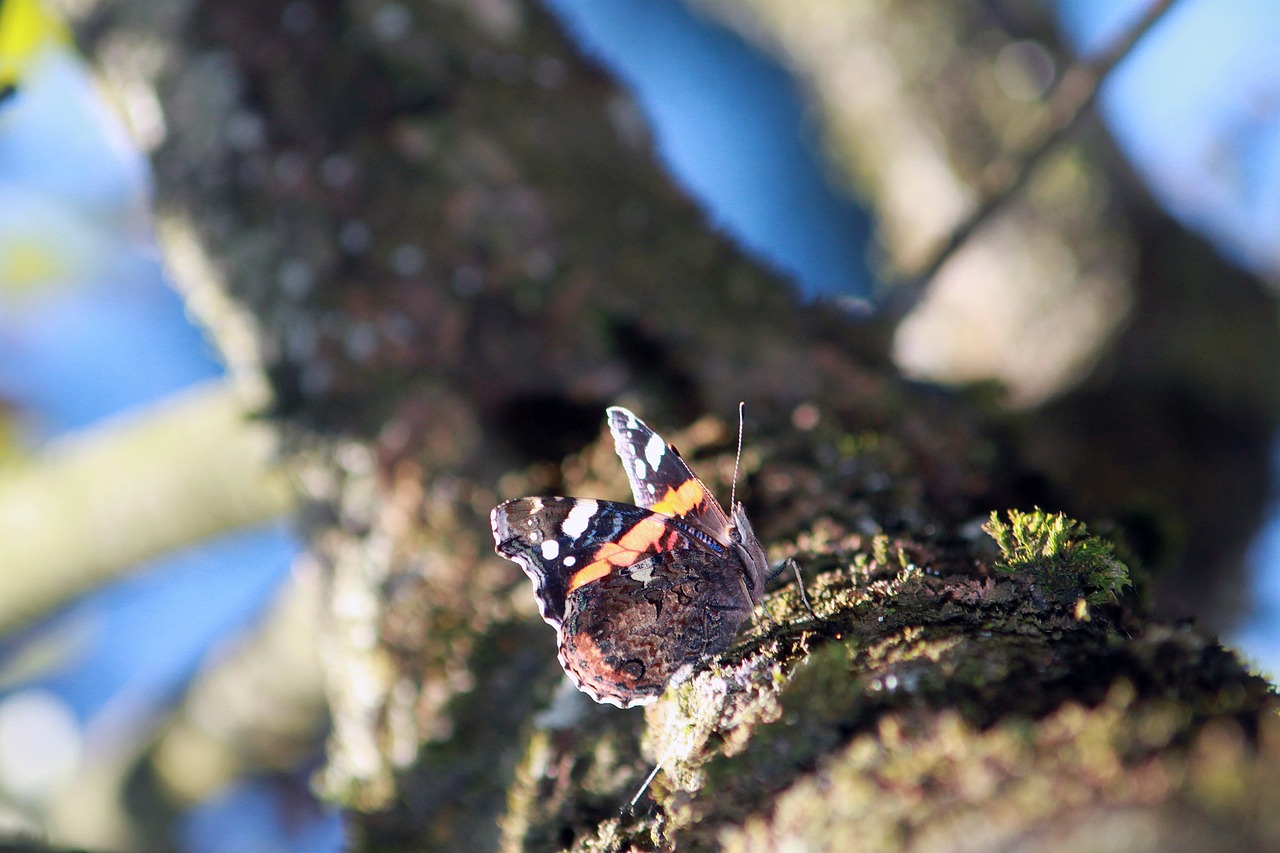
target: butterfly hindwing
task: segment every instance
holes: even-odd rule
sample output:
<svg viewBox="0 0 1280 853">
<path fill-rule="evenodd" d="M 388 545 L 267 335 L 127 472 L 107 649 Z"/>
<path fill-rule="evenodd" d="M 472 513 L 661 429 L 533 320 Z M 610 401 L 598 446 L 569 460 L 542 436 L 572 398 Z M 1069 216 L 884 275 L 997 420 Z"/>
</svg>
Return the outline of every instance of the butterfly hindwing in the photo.
<svg viewBox="0 0 1280 853">
<path fill-rule="evenodd" d="M 619 571 L 615 571 L 568 594 L 559 646 L 560 664 L 577 686 L 596 700 L 624 707 L 646 704 L 659 697 L 668 684 L 688 673 L 702 660 L 729 647 L 741 623 L 750 617 L 754 604 L 744 599 L 737 585 L 714 582 L 726 561 L 703 549 L 681 549 L 652 554 Z"/>
</svg>

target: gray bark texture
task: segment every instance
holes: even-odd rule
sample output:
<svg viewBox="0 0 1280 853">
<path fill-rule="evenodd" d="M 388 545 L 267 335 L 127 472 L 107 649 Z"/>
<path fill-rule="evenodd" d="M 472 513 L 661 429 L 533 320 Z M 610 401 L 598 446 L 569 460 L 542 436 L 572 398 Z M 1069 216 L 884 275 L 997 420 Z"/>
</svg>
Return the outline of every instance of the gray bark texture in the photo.
<svg viewBox="0 0 1280 853">
<path fill-rule="evenodd" d="M 153 155 L 160 237 L 182 285 L 240 380 L 269 388 L 264 414 L 284 438 L 284 460 L 306 502 L 301 518 L 325 578 L 322 654 L 332 721 L 320 793 L 347 811 L 353 850 L 1243 850 L 1280 848 L 1280 723 L 1271 686 L 1208 635 L 1149 615 L 1154 568 L 1163 562 L 1195 575 L 1186 550 L 1170 555 L 1167 543 L 1193 540 L 1209 562 L 1232 563 L 1261 511 L 1259 461 L 1275 421 L 1274 391 L 1244 392 L 1257 401 L 1230 455 L 1200 454 L 1188 439 L 1165 458 L 1189 491 L 1202 477 L 1239 476 L 1240 492 L 1219 501 L 1163 498 L 1122 517 L 1135 504 L 1144 468 L 1095 468 L 1087 449 L 1106 406 L 1065 404 L 1015 421 L 980 391 L 961 395 L 903 381 L 884 354 L 888 334 L 833 307 L 802 305 L 787 286 L 710 228 L 654 162 L 644 128 L 630 100 L 577 53 L 537 3 L 503 0 L 98 0 L 78 7 L 81 44 L 111 84 L 159 106 Z M 603 407 L 620 402 L 643 411 L 723 499 L 734 466 L 731 418 L 740 399 L 749 414 L 739 492 L 771 557 L 798 560 L 814 613 L 802 607 L 788 573 L 731 649 L 645 710 L 617 711 L 563 689 L 551 632 L 539 619 L 526 578 L 493 553 L 487 513 L 500 499 L 546 492 L 622 499 L 624 477 L 602 432 Z M 1101 521 L 1116 548 L 1055 513 L 1004 511 L 1037 503 Z M 1249 306 L 1261 302 L 1255 284 L 1223 273 L 1215 282 Z M 1098 466 L 1122 459 L 1128 424 L 1102 437 Z M 1228 515 L 1232 525 L 1215 540 L 1206 513 Z M 662 770 L 632 808 L 627 805 L 656 761 Z M 1109 401 L 1102 373 L 1083 388 Z M 1169 239 L 1212 265 L 1185 235 Z"/>
</svg>

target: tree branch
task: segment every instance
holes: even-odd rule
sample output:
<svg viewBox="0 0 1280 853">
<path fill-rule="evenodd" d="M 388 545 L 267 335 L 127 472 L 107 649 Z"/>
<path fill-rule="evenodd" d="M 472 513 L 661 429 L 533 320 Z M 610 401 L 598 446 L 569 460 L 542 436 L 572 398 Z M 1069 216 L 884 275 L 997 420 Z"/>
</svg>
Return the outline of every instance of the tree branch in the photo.
<svg viewBox="0 0 1280 853">
<path fill-rule="evenodd" d="M 252 423 L 237 395 L 226 385 L 215 382 L 97 426 L 55 444 L 34 459 L 6 473 L 0 484 L 0 566 L 0 631 L 12 629 L 157 556 L 219 534 L 275 518 L 288 510 L 294 500 L 282 474 L 270 467 L 275 440 L 266 425 Z"/>
<path fill-rule="evenodd" d="M 1036 126 L 1025 134 L 1026 141 L 991 164 L 985 171 L 980 201 L 970 214 L 955 226 L 943 242 L 928 254 L 917 270 L 890 291 L 884 309 L 888 324 L 901 319 L 924 299 L 932 281 L 944 264 L 985 224 L 1015 196 L 1022 191 L 1044 159 L 1075 131 L 1096 100 L 1103 82 L 1113 69 L 1130 54 L 1139 41 L 1163 18 L 1177 0 L 1153 0 L 1143 14 L 1105 50 L 1087 60 L 1076 62 L 1054 82 Z"/>
</svg>

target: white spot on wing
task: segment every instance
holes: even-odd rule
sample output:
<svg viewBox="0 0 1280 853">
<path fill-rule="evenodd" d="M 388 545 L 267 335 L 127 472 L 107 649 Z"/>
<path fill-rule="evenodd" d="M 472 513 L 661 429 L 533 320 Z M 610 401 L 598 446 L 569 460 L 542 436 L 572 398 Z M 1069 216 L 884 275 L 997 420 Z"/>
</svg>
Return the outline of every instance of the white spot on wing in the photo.
<svg viewBox="0 0 1280 853">
<path fill-rule="evenodd" d="M 661 437 L 653 432 L 648 440 L 644 449 L 645 458 L 652 469 L 657 470 L 665 453 L 665 445 Z"/>
<path fill-rule="evenodd" d="M 571 567 L 576 564 L 576 558 L 572 555 L 564 557 L 563 564 L 566 568 Z"/>
<path fill-rule="evenodd" d="M 581 537 L 587 529 L 592 518 L 596 513 L 598 506 L 596 500 L 580 499 L 573 507 L 565 518 L 561 526 L 561 531 L 565 536 L 575 539 Z"/>
<path fill-rule="evenodd" d="M 645 478 L 647 471 L 645 460 L 636 457 L 633 461 L 633 469 L 634 475 L 637 479 L 641 479 Z"/>
<path fill-rule="evenodd" d="M 652 561 L 647 560 L 631 568 L 630 573 L 631 578 L 647 586 L 654 578 L 655 565 Z"/>
<path fill-rule="evenodd" d="M 557 559 L 559 555 L 560 547 L 558 541 L 552 539 L 548 539 L 542 543 L 541 550 L 543 558 L 549 561 Z"/>
</svg>

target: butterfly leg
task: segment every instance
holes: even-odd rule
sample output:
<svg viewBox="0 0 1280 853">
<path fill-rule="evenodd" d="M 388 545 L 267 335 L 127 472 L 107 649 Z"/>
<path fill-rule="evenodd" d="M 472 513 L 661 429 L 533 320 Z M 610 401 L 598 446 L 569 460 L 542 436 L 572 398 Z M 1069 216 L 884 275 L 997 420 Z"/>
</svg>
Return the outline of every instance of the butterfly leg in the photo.
<svg viewBox="0 0 1280 853">
<path fill-rule="evenodd" d="M 799 563 L 792 557 L 788 557 L 784 564 L 784 568 L 788 566 L 791 568 L 796 579 L 800 598 L 809 616 L 817 622 L 819 618 L 813 609 L 807 596 L 800 570 Z"/>
</svg>

